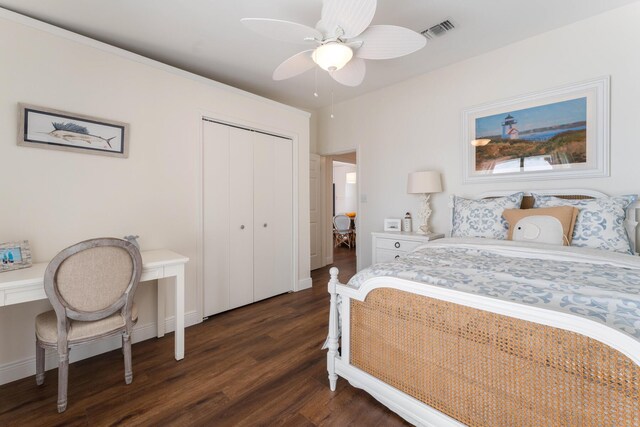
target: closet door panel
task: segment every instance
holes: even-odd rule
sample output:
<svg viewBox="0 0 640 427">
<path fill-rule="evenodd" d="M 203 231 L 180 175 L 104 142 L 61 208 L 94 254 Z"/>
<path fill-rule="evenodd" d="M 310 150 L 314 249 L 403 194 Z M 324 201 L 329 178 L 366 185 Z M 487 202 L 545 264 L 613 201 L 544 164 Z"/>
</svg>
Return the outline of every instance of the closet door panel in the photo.
<svg viewBox="0 0 640 427">
<path fill-rule="evenodd" d="M 229 309 L 229 244 L 230 240 L 229 229 L 229 149 L 230 127 L 219 124 L 203 121 L 203 226 L 204 282 L 204 316 L 212 315 Z"/>
<path fill-rule="evenodd" d="M 230 172 L 229 193 L 230 220 L 228 224 L 230 236 L 229 252 L 230 256 L 230 309 L 254 302 L 253 287 L 253 273 L 254 255 L 253 242 L 254 238 L 253 203 L 253 160 L 254 132 L 232 128 L 230 128 L 230 147 L 229 164 Z"/>
<path fill-rule="evenodd" d="M 275 221 L 273 230 L 275 237 L 273 251 L 275 255 L 275 273 L 272 291 L 274 295 L 294 290 L 293 289 L 293 196 L 292 141 L 275 137 L 274 144 L 275 159 L 274 164 L 274 184 L 275 192 L 273 202 L 273 216 L 279 220 Z"/>
<path fill-rule="evenodd" d="M 281 238 L 274 233 L 279 218 L 275 218 L 274 211 L 275 194 L 278 190 L 275 185 L 275 162 L 274 137 L 262 134 L 256 134 L 256 142 L 254 146 L 254 225 L 255 229 L 254 240 L 254 295 L 256 301 L 276 295 L 274 291 L 274 285 L 277 254 L 274 253 L 275 246 L 274 241 Z"/>
</svg>

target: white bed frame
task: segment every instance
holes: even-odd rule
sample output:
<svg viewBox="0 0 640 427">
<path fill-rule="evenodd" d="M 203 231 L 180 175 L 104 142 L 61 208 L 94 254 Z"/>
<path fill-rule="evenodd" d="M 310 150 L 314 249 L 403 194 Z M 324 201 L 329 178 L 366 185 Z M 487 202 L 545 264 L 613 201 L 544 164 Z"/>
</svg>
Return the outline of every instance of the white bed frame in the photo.
<svg viewBox="0 0 640 427">
<path fill-rule="evenodd" d="M 349 381 L 352 386 L 363 389 L 390 409 L 412 424 L 424 426 L 464 426 L 460 422 L 423 403 L 350 364 L 350 318 L 351 298 L 362 302 L 372 290 L 380 288 L 391 288 L 516 318 L 571 331 L 593 338 L 621 352 L 640 367 L 640 342 L 622 333 L 597 322 L 585 318 L 535 307 L 504 301 L 497 301 L 491 298 L 392 277 L 375 277 L 364 282 L 358 290 L 340 283 L 338 277 L 338 269 L 334 267 L 330 271 L 331 278 L 328 285 L 330 297 L 330 306 L 327 367 L 331 391 L 335 391 L 337 380 L 339 376 Z M 598 198 L 607 196 L 600 192 L 585 190 L 545 190 L 532 192 L 540 194 L 557 195 L 584 195 Z M 640 203 L 636 203 L 629 210 L 627 218 L 629 235 L 633 235 L 634 245 L 637 222 L 636 209 L 640 208 Z M 516 191 L 484 192 L 479 198 L 502 196 L 514 193 Z M 339 313 L 341 320 L 341 340 L 338 322 Z M 341 297 L 340 314 L 337 299 L 339 294 Z"/>
</svg>

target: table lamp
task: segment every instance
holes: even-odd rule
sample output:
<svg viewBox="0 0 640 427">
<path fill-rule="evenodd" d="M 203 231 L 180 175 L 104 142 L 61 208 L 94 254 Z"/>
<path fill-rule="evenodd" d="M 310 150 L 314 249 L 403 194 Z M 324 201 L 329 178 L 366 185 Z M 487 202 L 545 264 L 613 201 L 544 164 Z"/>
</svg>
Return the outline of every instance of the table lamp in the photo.
<svg viewBox="0 0 640 427">
<path fill-rule="evenodd" d="M 437 193 L 442 192 L 442 186 L 440 173 L 436 171 L 421 171 L 419 172 L 413 172 L 408 175 L 407 193 L 412 194 L 421 194 L 423 195 L 421 207 L 418 216 L 422 220 L 422 224 L 419 228 L 418 233 L 425 234 L 430 234 L 429 221 L 432 211 L 430 207 L 430 195 L 433 193 Z"/>
</svg>

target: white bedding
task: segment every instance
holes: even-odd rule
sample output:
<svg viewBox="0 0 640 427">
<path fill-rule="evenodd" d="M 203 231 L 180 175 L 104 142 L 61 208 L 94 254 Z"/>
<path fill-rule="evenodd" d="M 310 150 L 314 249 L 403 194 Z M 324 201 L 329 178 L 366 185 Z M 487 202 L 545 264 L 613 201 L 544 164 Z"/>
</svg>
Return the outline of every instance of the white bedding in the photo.
<svg viewBox="0 0 640 427">
<path fill-rule="evenodd" d="M 357 288 L 369 278 L 384 276 L 395 277 L 523 304 L 531 305 L 584 317 L 620 331 L 640 341 L 640 257 L 588 248 L 556 246 L 487 239 L 461 238 L 449 238 L 434 241 L 420 247 L 394 262 L 380 263 L 361 271 L 349 281 L 348 286 Z"/>
</svg>

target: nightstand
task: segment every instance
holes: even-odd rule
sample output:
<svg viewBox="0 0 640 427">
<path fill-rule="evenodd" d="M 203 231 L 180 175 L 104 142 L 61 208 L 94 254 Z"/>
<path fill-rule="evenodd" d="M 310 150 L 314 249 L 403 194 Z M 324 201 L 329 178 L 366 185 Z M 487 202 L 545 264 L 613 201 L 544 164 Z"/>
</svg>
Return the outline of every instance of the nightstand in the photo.
<svg viewBox="0 0 640 427">
<path fill-rule="evenodd" d="M 432 240 L 443 238 L 444 234 L 431 233 L 427 235 L 414 232 L 372 232 L 372 263 L 385 262 L 391 261 L 411 251 L 420 245 Z"/>
</svg>

